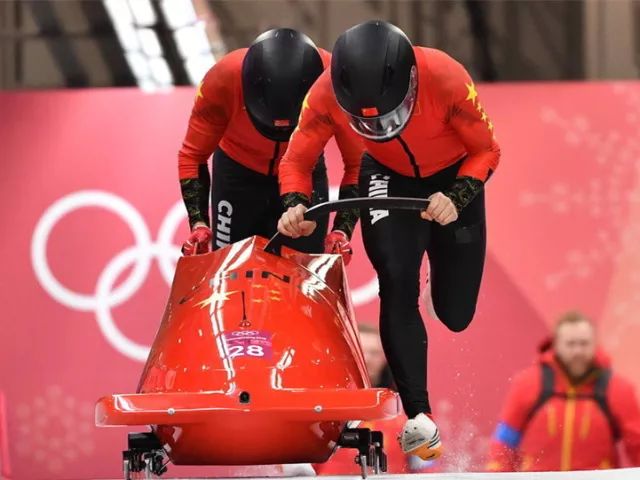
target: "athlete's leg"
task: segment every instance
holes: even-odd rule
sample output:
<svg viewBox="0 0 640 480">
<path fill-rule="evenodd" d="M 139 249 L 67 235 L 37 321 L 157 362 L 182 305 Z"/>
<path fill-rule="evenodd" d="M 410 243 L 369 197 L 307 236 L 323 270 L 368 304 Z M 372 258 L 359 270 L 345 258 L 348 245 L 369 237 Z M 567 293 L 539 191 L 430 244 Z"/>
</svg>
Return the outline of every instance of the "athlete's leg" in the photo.
<svg viewBox="0 0 640 480">
<path fill-rule="evenodd" d="M 268 181 L 268 177 L 252 170 L 236 162 L 225 154 L 221 149 L 217 149 L 213 156 L 212 211 L 213 250 L 260 233 L 259 227 L 267 213 L 267 202 L 270 191 Z"/>
<path fill-rule="evenodd" d="M 421 263 L 429 236 L 430 224 L 422 220 L 417 212 L 377 210 L 361 210 L 361 221 L 365 249 L 378 275 L 380 303 L 380 330 L 383 347 L 401 397 L 406 414 L 411 418 L 421 413 L 430 411 L 426 385 L 427 351 L 427 339 L 425 327 L 418 309 L 419 277 Z M 361 164 L 360 181 L 360 195 L 373 197 L 416 195 L 415 179 L 397 175 L 366 156 Z"/>
<path fill-rule="evenodd" d="M 451 330 L 457 332 L 464 330 L 473 319 L 483 272 L 486 246 L 486 231 L 484 194 L 482 191 L 460 214 L 458 220 L 446 226 L 433 225 L 431 239 L 428 251 L 431 271 L 430 276 L 432 301 L 436 316 Z"/>
</svg>

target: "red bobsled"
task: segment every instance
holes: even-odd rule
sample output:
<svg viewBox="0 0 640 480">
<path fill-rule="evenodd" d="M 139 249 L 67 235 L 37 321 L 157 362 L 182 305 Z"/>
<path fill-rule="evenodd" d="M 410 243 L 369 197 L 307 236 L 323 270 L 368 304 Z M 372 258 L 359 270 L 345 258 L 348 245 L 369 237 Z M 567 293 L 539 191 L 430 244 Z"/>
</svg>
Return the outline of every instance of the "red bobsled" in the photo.
<svg viewBox="0 0 640 480">
<path fill-rule="evenodd" d="M 177 465 L 252 465 L 313 462 L 325 462 L 338 446 L 357 448 L 364 475 L 367 465 L 375 464 L 376 470 L 385 469 L 381 434 L 362 429 L 349 429 L 350 421 L 392 418 L 399 413 L 400 405 L 396 394 L 390 390 L 371 388 L 359 341 L 342 260 L 339 255 L 308 255 L 283 247 L 279 255 L 265 251 L 267 239 L 253 237 L 208 254 L 181 258 L 178 263 L 166 310 L 135 394 L 119 394 L 101 398 L 96 405 L 96 425 L 149 425 L 152 432 L 129 435 L 129 449 L 124 452 L 125 478 L 132 472 L 144 471 L 158 475 L 165 471 L 164 456 Z"/>
</svg>

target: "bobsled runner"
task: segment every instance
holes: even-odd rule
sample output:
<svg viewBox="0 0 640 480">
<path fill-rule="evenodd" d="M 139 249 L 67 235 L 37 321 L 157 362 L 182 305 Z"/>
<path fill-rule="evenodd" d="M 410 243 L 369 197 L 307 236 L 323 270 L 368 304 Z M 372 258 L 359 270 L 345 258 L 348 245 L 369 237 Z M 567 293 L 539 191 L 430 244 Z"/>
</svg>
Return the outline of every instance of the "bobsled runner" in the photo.
<svg viewBox="0 0 640 480">
<path fill-rule="evenodd" d="M 148 426 L 151 431 L 129 434 L 127 450 L 123 452 L 124 479 L 129 480 L 134 475 L 149 478 L 165 473 L 168 462 L 178 465 L 254 465 L 326 462 L 337 448 L 357 448 L 356 460 L 365 478 L 370 467 L 376 473 L 386 470 L 382 433 L 353 427 L 360 421 L 392 418 L 401 411 L 397 394 L 387 389 L 372 388 L 365 366 L 341 255 L 304 254 L 282 245 L 283 237 L 277 234 L 270 241 L 254 236 L 207 254 L 179 258 L 167 305 L 135 394 L 117 394 L 100 398 L 95 409 L 96 426 Z M 342 208 L 425 209 L 425 199 L 385 198 L 365 198 L 328 202 L 309 209 L 305 216 L 310 219 Z"/>
</svg>

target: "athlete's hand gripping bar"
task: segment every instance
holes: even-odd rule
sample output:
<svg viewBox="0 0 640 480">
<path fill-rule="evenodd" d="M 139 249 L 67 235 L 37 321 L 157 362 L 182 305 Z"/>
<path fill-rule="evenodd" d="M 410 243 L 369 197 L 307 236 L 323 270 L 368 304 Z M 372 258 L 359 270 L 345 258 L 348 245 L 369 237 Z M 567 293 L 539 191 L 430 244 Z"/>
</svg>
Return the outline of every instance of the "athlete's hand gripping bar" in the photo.
<svg viewBox="0 0 640 480">
<path fill-rule="evenodd" d="M 408 210 L 423 211 L 428 207 L 429 201 L 426 199 L 398 197 L 383 197 L 377 198 L 362 197 L 358 198 L 332 201 L 319 204 L 308 209 L 304 215 L 304 219 L 313 221 L 322 215 L 332 212 L 347 209 L 362 209 L 373 208 L 383 210 Z M 282 244 L 287 237 L 278 232 L 269 241 L 265 248 L 265 251 L 278 255 Z"/>
</svg>

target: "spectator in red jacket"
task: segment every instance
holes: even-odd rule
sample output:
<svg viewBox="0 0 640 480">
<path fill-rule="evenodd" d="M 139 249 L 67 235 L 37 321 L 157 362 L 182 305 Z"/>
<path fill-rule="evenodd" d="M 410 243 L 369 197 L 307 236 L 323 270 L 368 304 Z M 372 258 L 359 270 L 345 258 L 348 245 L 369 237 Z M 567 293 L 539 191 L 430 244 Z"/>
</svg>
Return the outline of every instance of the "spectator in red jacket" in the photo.
<svg viewBox="0 0 640 480">
<path fill-rule="evenodd" d="M 362 422 L 358 427 L 382 431 L 384 436 L 384 448 L 388 458 L 388 473 L 414 473 L 425 470 L 434 462 L 424 461 L 413 455 L 404 455 L 395 437 L 406 421 L 407 417 L 403 414 L 392 419 L 373 422 Z M 373 386 L 377 388 L 385 388 L 396 389 L 382 346 L 378 329 L 368 324 L 360 324 L 358 330 L 367 368 Z M 321 475 L 360 475 L 360 467 L 354 462 L 355 451 L 351 449 L 340 449 L 327 463 L 314 465 L 316 472 Z"/>
<path fill-rule="evenodd" d="M 488 469 L 494 471 L 558 471 L 615 468 L 620 466 L 616 445 L 621 441 L 633 466 L 640 466 L 640 408 L 632 385 L 612 371 L 609 358 L 597 347 L 595 325 L 580 312 L 569 312 L 559 319 L 552 339 L 542 346 L 540 358 L 536 365 L 521 372 L 514 379 L 492 442 Z"/>
</svg>

